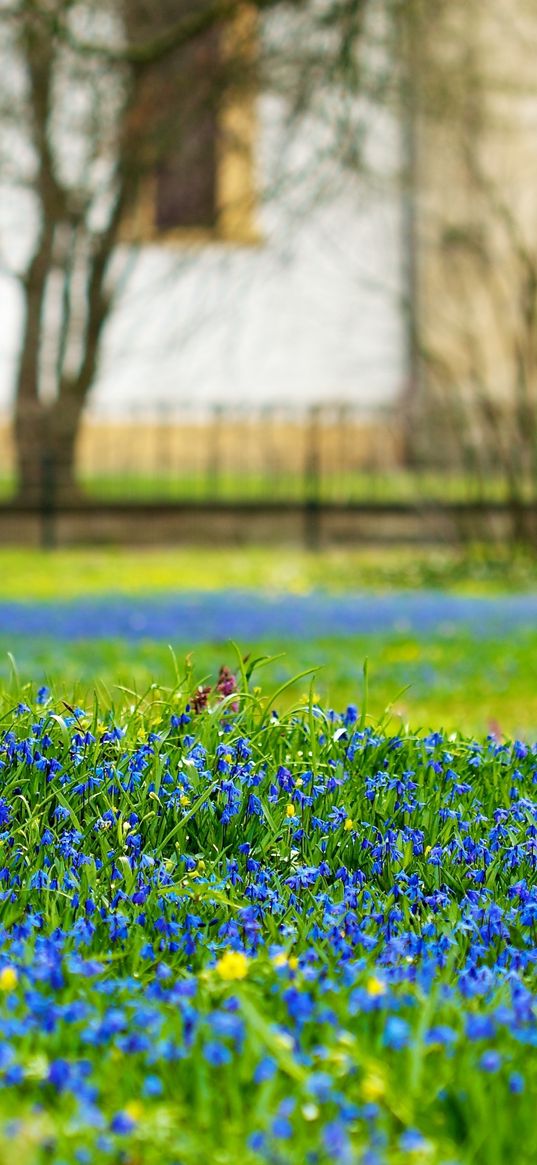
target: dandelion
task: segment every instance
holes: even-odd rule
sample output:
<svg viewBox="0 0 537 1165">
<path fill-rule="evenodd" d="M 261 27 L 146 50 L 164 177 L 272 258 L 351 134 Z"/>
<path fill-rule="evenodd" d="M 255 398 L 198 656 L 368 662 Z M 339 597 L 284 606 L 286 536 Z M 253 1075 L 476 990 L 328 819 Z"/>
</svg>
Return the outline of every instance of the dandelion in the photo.
<svg viewBox="0 0 537 1165">
<path fill-rule="evenodd" d="M 374 998 L 383 996 L 386 992 L 386 985 L 383 980 L 375 976 L 371 976 L 367 981 L 366 988 L 367 993 L 370 997 Z"/>
<path fill-rule="evenodd" d="M 3 968 L 0 972 L 0 991 L 6 993 L 10 993 L 16 988 L 18 980 L 18 974 L 16 968 L 10 965 Z"/>
<path fill-rule="evenodd" d="M 364 1079 L 362 1083 L 361 1089 L 364 1100 L 369 1103 L 375 1103 L 384 1097 L 386 1089 L 384 1080 L 380 1074 L 371 1071 Z"/>
<path fill-rule="evenodd" d="M 131 1100 L 125 1105 L 124 1110 L 126 1114 L 132 1121 L 137 1122 L 140 1120 L 143 1114 L 143 1104 L 138 1100 Z"/>
<path fill-rule="evenodd" d="M 247 977 L 249 961 L 247 957 L 244 953 L 237 951 L 230 950 L 225 952 L 216 964 L 215 971 L 223 981 L 228 981 L 241 980 Z"/>
</svg>

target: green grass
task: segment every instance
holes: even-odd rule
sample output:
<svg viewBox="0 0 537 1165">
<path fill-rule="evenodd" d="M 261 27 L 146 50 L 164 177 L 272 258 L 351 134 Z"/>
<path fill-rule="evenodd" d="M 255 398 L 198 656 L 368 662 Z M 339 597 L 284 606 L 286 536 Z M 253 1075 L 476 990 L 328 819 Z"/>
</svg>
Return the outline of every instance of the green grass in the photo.
<svg viewBox="0 0 537 1165">
<path fill-rule="evenodd" d="M 273 500 L 300 502 L 306 497 L 314 496 L 325 502 L 379 502 L 390 503 L 490 501 L 501 502 L 509 500 L 508 483 L 500 476 L 481 479 L 456 472 L 449 473 L 415 472 L 407 470 L 388 472 L 356 472 L 324 473 L 319 480 L 300 473 L 281 470 L 255 471 L 222 471 L 177 474 L 167 471 L 144 474 L 133 472 L 81 476 L 81 484 L 88 496 L 104 501 L 126 499 L 176 501 L 216 500 L 220 501 Z M 534 482 L 525 483 L 528 500 L 534 498 Z"/>
<path fill-rule="evenodd" d="M 338 593 L 365 588 L 388 591 L 434 587 L 465 593 L 492 595 L 537 587 L 537 560 L 525 552 L 477 547 L 465 551 L 398 548 L 383 550 L 338 550 L 322 553 L 253 547 L 248 549 L 110 550 L 89 548 L 45 553 L 28 549 L 0 549 L 0 598 L 33 601 L 115 594 L 136 595 L 195 589 L 246 588 L 273 593 L 304 593 L 320 587 Z M 307 667 L 318 667 L 315 686 L 324 702 L 339 709 L 359 700 L 363 660 L 371 660 L 371 710 L 378 716 L 391 704 L 393 721 L 485 734 L 493 724 L 508 734 L 537 736 L 537 633 L 530 628 L 506 639 L 487 639 L 479 643 L 466 633 L 445 634 L 428 639 L 399 634 L 318 640 L 302 644 L 283 641 L 240 644 L 245 652 L 283 654 L 266 678 L 274 686 Z M 0 674 L 7 676 L 10 667 L 7 652 L 13 653 L 25 679 L 49 678 L 78 690 L 82 702 L 93 689 L 106 687 L 117 699 L 117 684 L 142 689 L 152 683 L 169 683 L 170 655 L 166 644 L 106 642 L 56 644 L 44 639 L 14 639 L 5 627 L 0 635 Z M 195 664 L 198 676 L 209 674 L 219 662 L 229 662 L 231 648 L 224 642 L 196 647 Z M 173 645 L 180 658 L 190 650 L 191 643 L 177 641 Z"/>
<path fill-rule="evenodd" d="M 404 547 L 329 550 L 317 552 L 286 548 L 253 547 L 246 548 L 106 549 L 92 547 L 45 552 L 24 548 L 0 548 L 0 598 L 23 599 L 52 599 L 111 593 L 139 594 L 157 591 L 239 588 L 277 592 L 301 593 L 320 588 L 338 592 L 367 588 L 383 590 L 434 588 L 477 594 L 491 594 L 537 588 L 537 558 L 521 548 L 471 547 L 465 550 Z"/>
<path fill-rule="evenodd" d="M 502 503 L 510 501 L 510 486 L 504 474 L 465 473 L 458 469 L 435 472 L 426 469 L 323 470 L 318 478 L 298 469 L 285 469 L 285 455 L 271 464 L 267 448 L 260 449 L 255 468 L 249 468 L 247 456 L 243 468 L 232 465 L 230 452 L 219 464 L 209 457 L 201 458 L 198 468 L 181 472 L 175 470 L 168 450 L 155 447 L 152 469 L 141 472 L 136 466 L 136 452 L 130 456 L 130 467 L 121 468 L 121 450 L 117 444 L 106 459 L 116 469 L 78 473 L 79 484 L 88 498 L 104 502 L 125 500 L 177 502 L 204 501 L 240 502 L 246 500 L 263 502 L 276 500 L 292 503 L 315 497 L 324 502 L 355 503 L 485 502 Z M 0 499 L 7 500 L 16 493 L 15 475 L 4 473 L 0 478 Z M 519 482 L 521 497 L 527 501 L 535 500 L 535 481 L 530 474 Z M 348 452 L 342 455 L 348 464 Z M 124 440 L 128 442 L 129 436 L 127 431 Z"/>
<path fill-rule="evenodd" d="M 66 682 L 51 697 L 12 678 L 0 690 L 1 829 L 0 910 L 0 1165 L 307 1165 L 448 1165 L 534 1165 L 537 1156 L 535 1018 L 535 755 L 520 747 L 390 732 L 364 715 L 342 721 L 309 703 L 273 718 L 271 702 L 255 688 L 257 677 L 242 669 L 237 689 L 224 704 L 213 691 L 207 711 L 184 720 L 195 676 L 173 660 L 167 683 L 111 708 L 94 698 L 81 709 Z"/>
<path fill-rule="evenodd" d="M 487 639 L 478 644 L 468 633 L 422 640 L 405 635 L 337 638 L 301 643 L 270 641 L 240 644 L 244 653 L 282 655 L 265 674 L 264 684 L 272 690 L 305 669 L 316 668 L 314 690 L 325 705 L 341 710 L 351 703 L 361 703 L 363 663 L 368 657 L 370 672 L 370 712 L 378 718 L 390 707 L 390 725 L 410 724 L 414 729 L 443 727 L 448 733 L 455 730 L 485 734 L 491 730 L 537 740 L 537 631 L 520 632 L 507 640 Z M 171 683 L 173 662 L 168 645 L 149 642 L 95 641 L 72 644 L 13 637 L 0 635 L 0 676 L 7 678 L 12 668 L 6 652 L 13 653 L 22 680 L 51 681 L 56 688 L 68 687 L 82 704 L 96 691 L 107 706 L 121 698 L 118 685 L 139 691 Z M 233 664 L 234 654 L 232 646 L 224 641 L 199 645 L 192 654 L 197 681 L 212 675 L 221 663 Z M 283 700 L 284 707 L 296 699 L 307 698 L 310 679 L 299 682 Z M 189 653 L 189 643 L 174 642 L 173 649 L 180 660 Z"/>
<path fill-rule="evenodd" d="M 534 1096 L 537 1083 L 535 1002 L 536 756 L 524 747 L 495 744 L 499 736 L 537 739 L 537 630 L 525 629 L 499 641 L 457 632 L 422 638 L 400 633 L 291 642 L 241 643 L 239 657 L 226 641 L 200 644 L 108 641 L 62 642 L 12 635 L 3 628 L 0 645 L 0 1165 L 308 1165 L 449 1165 L 534 1165 L 537 1155 Z M 0 551 L 0 597 L 26 601 L 230 586 L 275 592 L 433 586 L 488 595 L 536 586 L 537 566 L 529 556 L 484 552 L 335 552 L 323 555 L 254 549 L 249 551 Z M 214 689 L 221 663 L 235 670 L 239 689 L 223 704 Z M 211 687 L 208 710 L 194 715 L 191 698 L 200 682 Z M 253 674 L 249 667 L 257 655 L 280 655 Z M 330 715 L 357 704 L 356 721 Z M 377 1144 L 381 1156 L 363 1156 Z"/>
</svg>

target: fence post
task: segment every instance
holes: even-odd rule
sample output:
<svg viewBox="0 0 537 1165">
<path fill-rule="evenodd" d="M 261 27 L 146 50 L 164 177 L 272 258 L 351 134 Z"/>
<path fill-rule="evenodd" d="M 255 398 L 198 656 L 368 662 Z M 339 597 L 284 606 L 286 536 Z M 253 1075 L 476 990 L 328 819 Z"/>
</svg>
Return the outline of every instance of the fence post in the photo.
<svg viewBox="0 0 537 1165">
<path fill-rule="evenodd" d="M 165 399 L 158 403 L 156 414 L 156 421 L 155 444 L 156 460 L 150 470 L 151 482 L 151 488 L 159 496 L 173 496 L 173 476 L 172 472 L 173 458 L 172 448 L 173 434 L 173 421 L 169 404 Z"/>
<path fill-rule="evenodd" d="M 46 550 L 53 550 L 56 546 L 56 530 L 55 513 L 56 509 L 55 488 L 55 466 L 53 457 L 49 450 L 42 455 L 41 464 L 40 527 L 41 537 L 41 547 Z"/>
<path fill-rule="evenodd" d="M 221 404 L 215 403 L 212 409 L 212 421 L 208 438 L 209 442 L 208 449 L 207 476 L 207 492 L 209 501 L 218 501 L 221 490 L 222 446 L 222 430 L 224 415 L 224 408 Z"/>
<path fill-rule="evenodd" d="M 306 436 L 304 471 L 304 531 L 306 548 L 313 550 L 318 550 L 320 542 L 321 524 L 320 520 L 321 494 L 321 434 L 320 430 L 321 410 L 320 405 L 312 405 L 308 411 L 305 438 Z"/>
</svg>

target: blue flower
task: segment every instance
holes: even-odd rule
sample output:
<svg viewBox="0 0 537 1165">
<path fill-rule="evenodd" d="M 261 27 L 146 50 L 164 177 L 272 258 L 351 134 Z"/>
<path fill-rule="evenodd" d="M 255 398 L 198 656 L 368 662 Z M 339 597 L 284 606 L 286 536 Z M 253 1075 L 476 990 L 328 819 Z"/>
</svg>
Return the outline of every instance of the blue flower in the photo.
<svg viewBox="0 0 537 1165">
<path fill-rule="evenodd" d="M 147 1097 L 157 1097 L 161 1095 L 163 1091 L 163 1085 L 161 1079 L 154 1074 L 148 1074 L 145 1078 L 142 1087 L 143 1095 Z"/>
<path fill-rule="evenodd" d="M 207 1041 L 203 1047 L 203 1054 L 206 1061 L 212 1066 L 218 1067 L 230 1062 L 232 1057 L 229 1049 L 223 1044 L 218 1041 Z"/>
<path fill-rule="evenodd" d="M 511 1072 L 508 1083 L 510 1092 L 515 1095 L 523 1093 L 525 1089 L 525 1081 L 523 1075 L 518 1072 Z"/>
<path fill-rule="evenodd" d="M 124 1111 L 119 1111 L 113 1116 L 110 1126 L 112 1132 L 118 1135 L 129 1135 L 134 1129 L 136 1124 L 135 1120 Z"/>
<path fill-rule="evenodd" d="M 435 1045 L 450 1046 L 457 1040 L 457 1034 L 453 1029 L 446 1025 L 437 1025 L 427 1031 L 425 1038 L 426 1045 Z"/>
<path fill-rule="evenodd" d="M 274 1118 L 271 1131 L 273 1136 L 278 1139 L 287 1140 L 292 1138 L 293 1134 L 293 1127 L 290 1121 L 284 1116 L 279 1115 Z"/>
<path fill-rule="evenodd" d="M 488 1039 L 493 1037 L 495 1033 L 495 1024 L 490 1016 L 478 1014 L 471 1014 L 466 1017 L 466 1036 L 470 1041 Z"/>
<path fill-rule="evenodd" d="M 325 1125 L 323 1129 L 323 1140 L 325 1149 L 328 1156 L 333 1160 L 341 1162 L 345 1162 L 350 1161 L 352 1156 L 350 1143 L 345 1126 L 341 1120 L 333 1120 Z"/>
<path fill-rule="evenodd" d="M 399 1137 L 399 1147 L 405 1152 L 419 1152 L 425 1149 L 427 1143 L 420 1132 L 414 1129 L 408 1129 Z"/>
<path fill-rule="evenodd" d="M 273 1078 L 277 1070 L 277 1066 L 274 1060 L 270 1057 L 266 1055 L 258 1064 L 254 1072 L 253 1080 L 257 1085 Z"/>
<path fill-rule="evenodd" d="M 408 1045 L 410 1037 L 410 1031 L 409 1024 L 404 1020 L 396 1016 L 389 1016 L 386 1022 L 383 1039 L 385 1046 L 399 1051 Z"/>
<path fill-rule="evenodd" d="M 481 1070 L 491 1074 L 498 1072 L 502 1063 L 502 1056 L 497 1052 L 493 1050 L 489 1050 L 482 1054 L 479 1061 L 479 1066 Z"/>
<path fill-rule="evenodd" d="M 58 1059 L 51 1062 L 49 1066 L 48 1077 L 48 1082 L 59 1092 L 64 1091 L 68 1086 L 71 1076 L 71 1066 L 65 1059 Z"/>
<path fill-rule="evenodd" d="M 247 813 L 259 817 L 263 817 L 264 813 L 263 807 L 261 802 L 255 794 L 251 793 L 249 796 L 247 804 Z"/>
</svg>

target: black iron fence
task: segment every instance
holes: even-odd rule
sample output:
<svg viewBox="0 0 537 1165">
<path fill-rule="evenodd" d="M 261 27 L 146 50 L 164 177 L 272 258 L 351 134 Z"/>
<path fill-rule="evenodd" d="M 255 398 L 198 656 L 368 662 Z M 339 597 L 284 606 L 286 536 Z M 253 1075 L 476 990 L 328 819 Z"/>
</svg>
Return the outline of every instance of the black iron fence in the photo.
<svg viewBox="0 0 537 1165">
<path fill-rule="evenodd" d="M 74 481 L 83 495 L 94 501 L 146 500 L 187 501 L 267 501 L 298 502 L 314 499 L 340 502 L 415 491 L 405 461 L 401 424 L 391 412 L 367 414 L 348 405 L 313 406 L 303 409 L 288 407 L 233 408 L 221 405 L 202 410 L 178 410 L 164 404 L 124 411 L 122 418 L 90 415 L 82 423 L 76 446 Z M 6 498 L 14 492 L 16 456 L 7 420 L 0 429 L 0 489 Z M 65 468 L 50 451 L 35 450 L 43 462 L 42 483 L 48 498 L 55 496 L 59 482 L 65 480 Z"/>
<path fill-rule="evenodd" d="M 38 485 L 31 498 L 17 492 L 15 446 L 9 421 L 0 422 L 0 494 L 5 503 L 15 501 L 20 511 L 34 509 L 40 516 L 45 541 L 59 511 L 138 504 L 153 506 L 188 505 L 304 507 L 306 532 L 317 527 L 316 511 L 322 506 L 447 507 L 510 507 L 513 529 L 522 531 L 524 506 L 537 507 L 536 479 L 531 469 L 526 479 L 512 477 L 511 464 L 477 440 L 476 455 L 468 456 L 464 442 L 459 442 L 465 456 L 447 455 L 447 427 L 438 421 L 432 443 L 416 442 L 403 413 L 394 409 L 371 413 L 341 402 L 304 407 L 288 406 L 188 408 L 180 411 L 165 403 L 125 410 L 120 418 L 88 414 L 82 424 L 76 444 L 73 472 L 48 447 L 35 449 Z"/>
<path fill-rule="evenodd" d="M 130 412 L 120 422 L 89 420 L 82 431 L 78 447 L 77 468 L 79 480 L 91 495 L 109 498 L 126 497 L 218 501 L 266 500 L 299 501 L 312 498 L 347 501 L 377 488 L 382 478 L 400 476 L 405 465 L 399 426 L 391 414 L 369 416 L 347 406 L 300 409 L 270 407 L 243 409 L 219 406 L 203 412 L 187 411 L 179 414 L 164 406 L 149 412 Z"/>
</svg>

